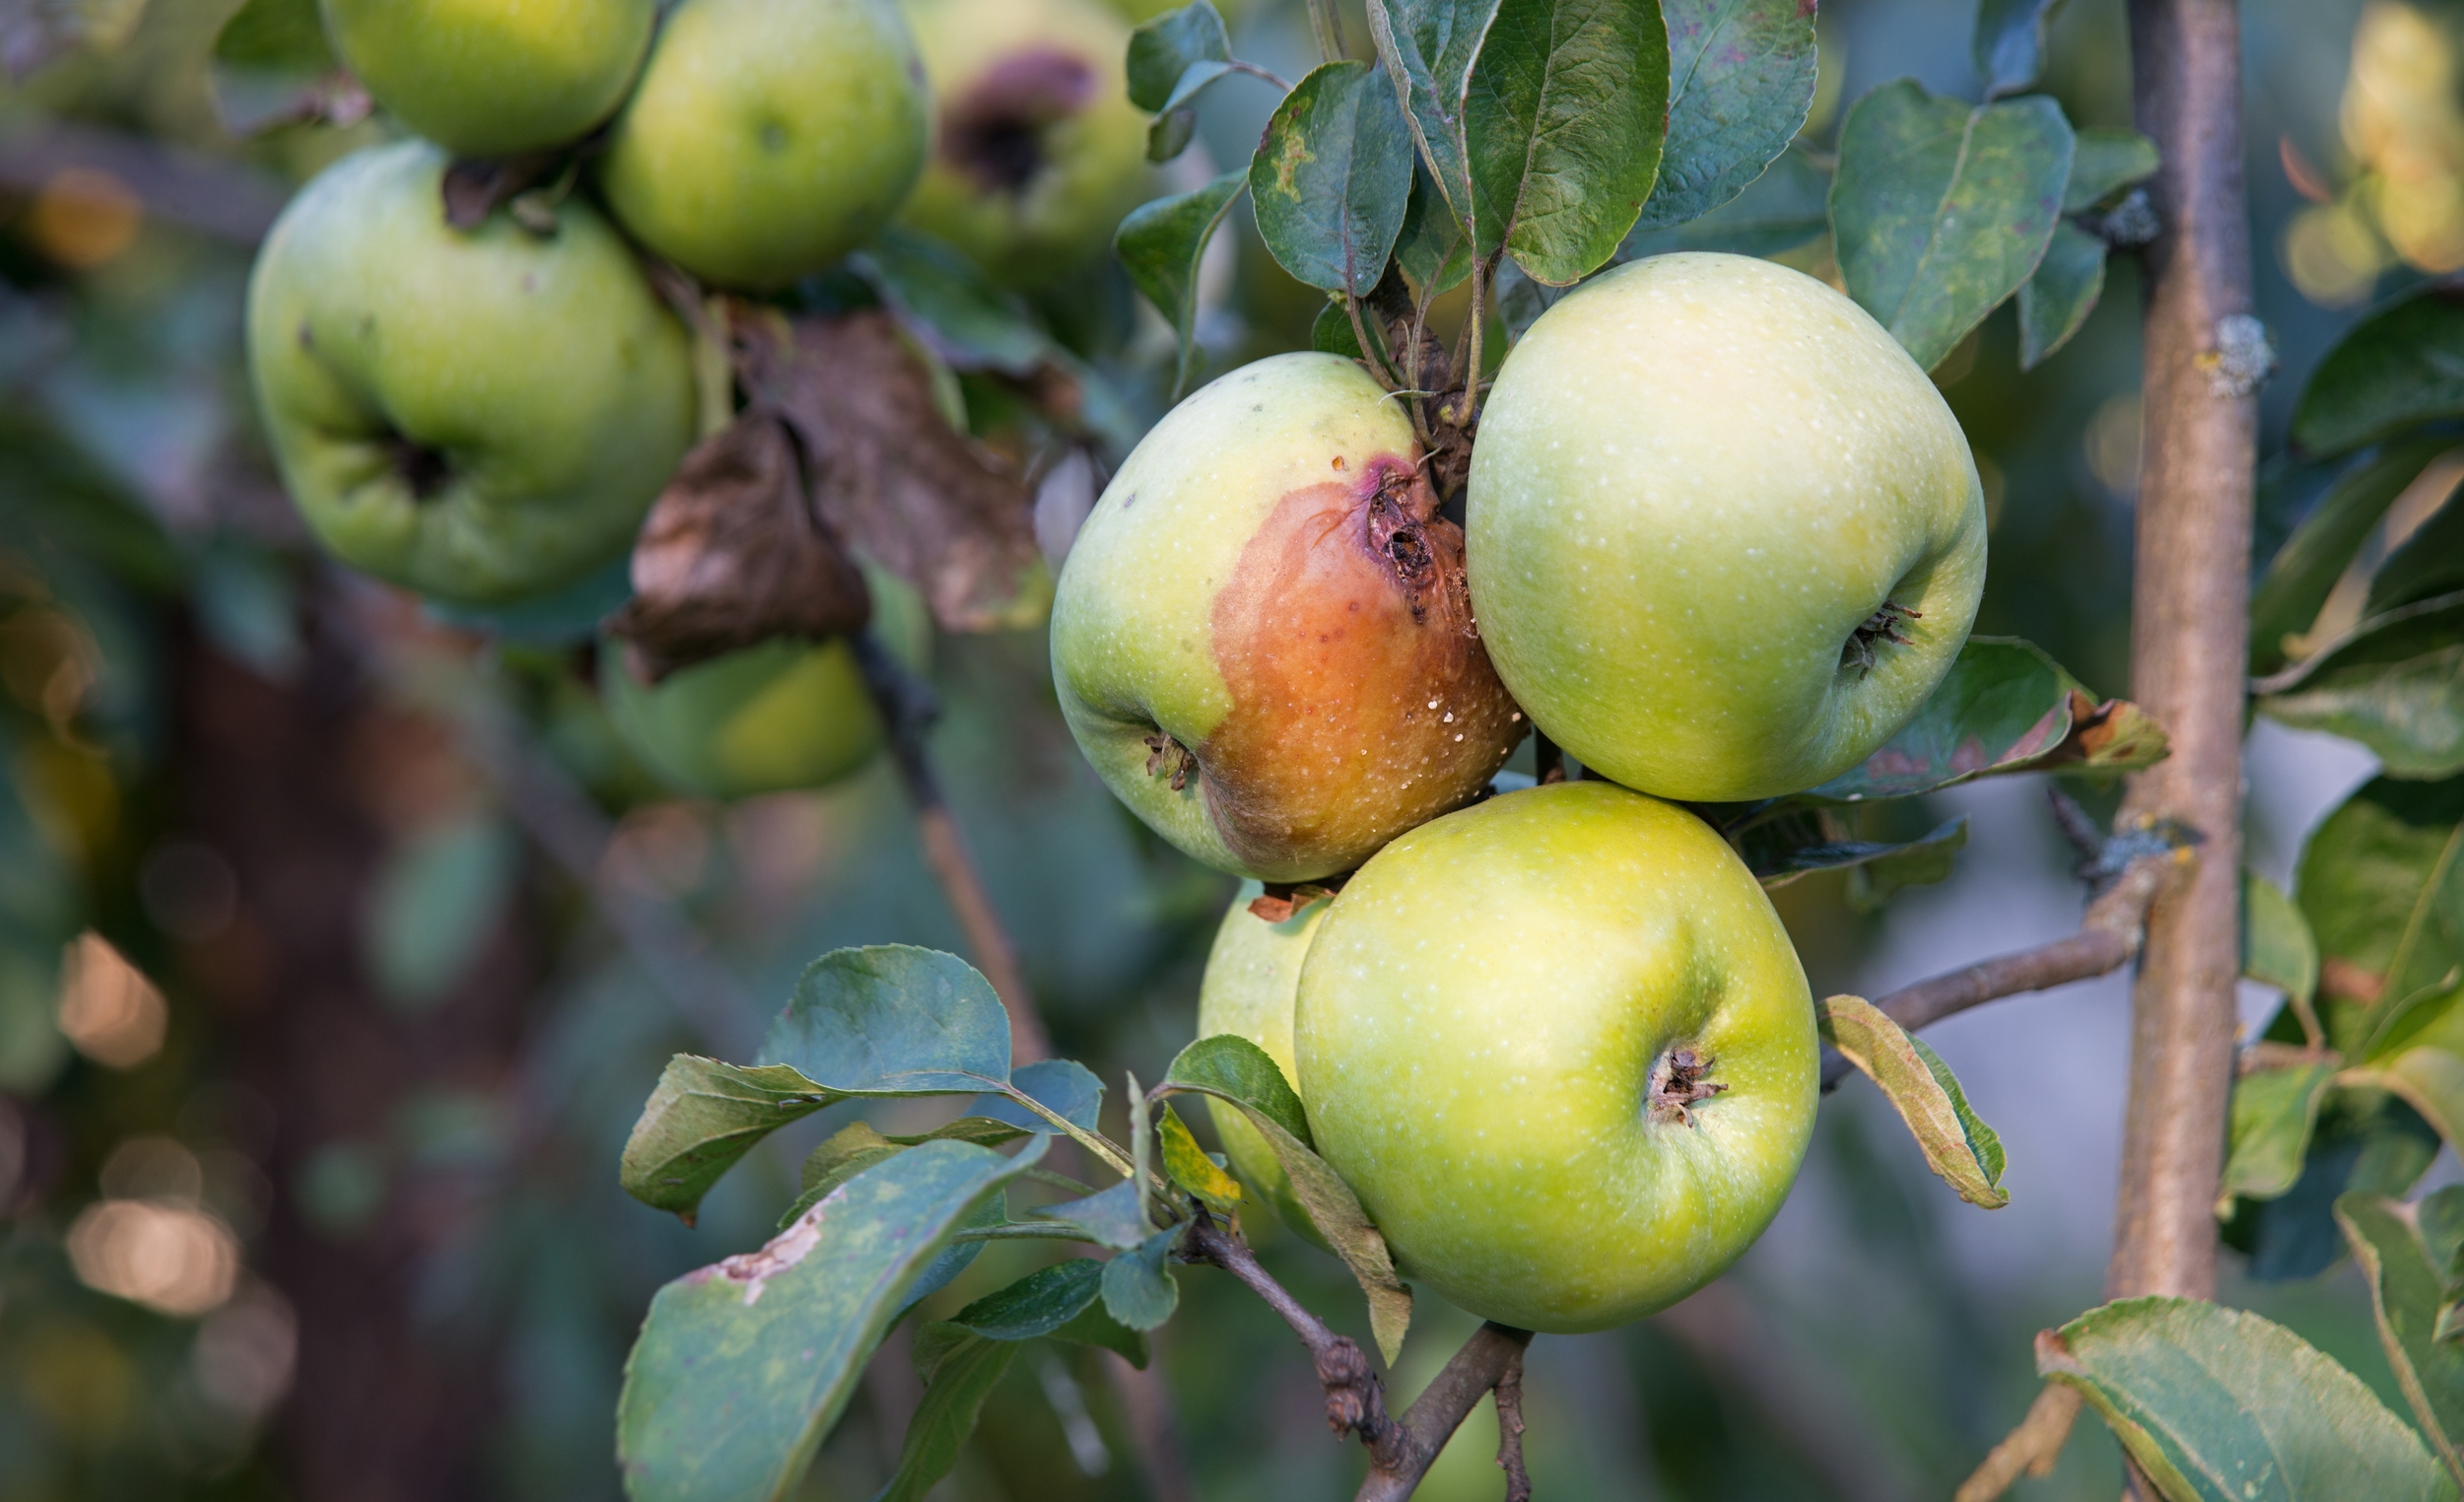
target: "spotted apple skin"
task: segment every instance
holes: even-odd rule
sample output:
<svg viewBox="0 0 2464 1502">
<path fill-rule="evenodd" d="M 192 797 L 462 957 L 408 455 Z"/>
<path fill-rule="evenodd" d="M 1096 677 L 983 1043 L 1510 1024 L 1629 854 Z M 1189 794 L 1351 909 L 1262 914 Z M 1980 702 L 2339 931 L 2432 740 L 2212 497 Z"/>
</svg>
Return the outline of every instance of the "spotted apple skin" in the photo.
<svg viewBox="0 0 2464 1502">
<path fill-rule="evenodd" d="M 1140 444 L 1098 501 L 1062 568 L 1051 638 L 1058 698 L 1081 749 L 1111 789 L 1157 833 L 1207 865 L 1264 881 L 1298 882 L 1351 869 L 1397 835 L 1473 798 L 1528 729 L 1486 657 L 1463 583 L 1462 532 L 1441 516 L 1405 413 L 1354 364 L 1325 354 L 1289 354 L 1259 362 L 1218 379 L 1177 407 Z"/>
<path fill-rule="evenodd" d="M 1691 812 L 1603 782 L 1582 780 L 1508 793 L 1406 833 L 1346 882 L 1309 943 L 1298 988 L 1292 1039 L 1300 1091 L 1318 1150 L 1355 1191 L 1406 1275 L 1469 1312 L 1525 1330 L 1569 1333 L 1612 1328 L 1673 1304 L 1728 1268 L 1771 1222 L 1801 1167 L 1818 1101 L 1818 1047 L 1810 990 L 1790 939 L 1760 885 L 1725 842 Z"/>
</svg>

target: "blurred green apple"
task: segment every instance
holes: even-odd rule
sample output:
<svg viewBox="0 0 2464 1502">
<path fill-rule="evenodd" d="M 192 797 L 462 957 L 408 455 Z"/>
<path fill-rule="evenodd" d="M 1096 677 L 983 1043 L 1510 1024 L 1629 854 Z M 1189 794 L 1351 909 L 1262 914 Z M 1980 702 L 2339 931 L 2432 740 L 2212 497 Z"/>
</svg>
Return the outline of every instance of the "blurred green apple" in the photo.
<svg viewBox="0 0 2464 1502">
<path fill-rule="evenodd" d="M 1129 27 L 1095 0 L 906 0 L 936 102 L 939 124 L 932 157 L 902 220 L 960 246 L 998 280 L 1021 288 L 1045 284 L 1107 254 L 1122 218 L 1150 195 L 1145 148 L 1147 119 L 1128 99 L 1126 71 Z"/>
<path fill-rule="evenodd" d="M 1639 260 L 1606 274 L 1554 305 L 1513 347 L 1482 413 L 1472 466 L 1467 529 L 1472 601 L 1498 671 L 1537 724 L 1590 769 L 1644 791 L 1684 800 L 1748 800 L 1812 787 L 1862 762 L 1916 713 L 1948 671 L 1973 624 L 1986 571 L 1986 519 L 1977 471 L 1957 421 L 1926 375 L 1867 312 L 1823 283 L 1768 261 L 1686 252 Z"/>
<path fill-rule="evenodd" d="M 318 0 L 326 29 L 338 54 L 374 98 L 415 131 L 461 157 L 501 157 L 555 146 L 583 136 L 621 104 L 649 46 L 656 17 L 655 0 L 530 0 L 512 6 L 501 0 Z"/>
<path fill-rule="evenodd" d="M 556 205 L 554 233 L 539 236 L 498 213 L 467 234 L 445 224 L 439 185 L 445 155 L 421 141 L 356 152 L 322 172 L 287 208 L 261 249 L 248 286 L 247 340 L 254 390 L 282 477 L 312 531 L 342 560 L 376 577 L 450 601 L 482 605 L 549 592 L 621 556 L 693 438 L 695 401 L 687 334 L 650 290 L 631 249 L 587 204 L 573 196 Z"/>
<path fill-rule="evenodd" d="M 1058 698 L 1079 746 L 1108 785 L 1148 825 L 1196 858 L 1221 870 L 1273 882 L 1304 881 L 1351 868 L 1403 831 L 1462 804 L 1480 790 L 1527 730 L 1482 650 L 1461 580 L 1461 531 L 1438 514 L 1406 414 L 1352 361 L 1304 352 L 1260 360 L 1205 386 L 1166 416 L 1131 452 L 1079 530 L 1059 581 L 1050 634 Z"/>
<path fill-rule="evenodd" d="M 1297 1076 L 1293 1046 L 1293 1015 L 1303 959 L 1330 904 L 1315 901 L 1281 922 L 1271 922 L 1251 913 L 1250 904 L 1264 894 L 1263 883 L 1244 881 L 1222 920 L 1208 957 L 1199 991 L 1197 1037 L 1234 1034 L 1255 1043 L 1271 1058 L 1289 1082 Z M 1320 1240 L 1271 1147 L 1239 1109 L 1211 1098 L 1207 1103 L 1219 1138 L 1234 1168 L 1270 1203 L 1283 1222 L 1314 1242 Z"/>
<path fill-rule="evenodd" d="M 1818 1095 L 1816 1024 L 1806 978 L 1771 903 L 1732 849 L 1691 813 L 1608 784 L 1584 780 L 1503 794 L 1403 835 L 1350 878 L 1319 927 L 1304 964 L 1294 1023 L 1298 1083 L 1319 1151 L 1357 1193 L 1405 1272 L 1468 1311 L 1521 1329 L 1571 1333 L 1619 1326 L 1677 1302 L 1726 1269 L 1766 1228 L 1793 1184 L 1809 1140 Z"/>
<path fill-rule="evenodd" d="M 894 0 L 684 0 L 668 15 L 633 96 L 616 121 L 601 172 L 601 185 L 617 218 L 649 248 L 709 283 L 759 290 L 779 287 L 836 262 L 886 224 L 917 181 L 929 139 L 929 116 L 924 73 Z"/>
</svg>

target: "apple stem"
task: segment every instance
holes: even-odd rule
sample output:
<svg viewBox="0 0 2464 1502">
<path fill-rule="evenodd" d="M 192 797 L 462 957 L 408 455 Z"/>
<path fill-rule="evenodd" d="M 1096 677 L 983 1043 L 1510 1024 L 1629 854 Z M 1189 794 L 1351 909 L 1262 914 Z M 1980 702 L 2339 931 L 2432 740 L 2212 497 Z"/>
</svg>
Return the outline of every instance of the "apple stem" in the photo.
<svg viewBox="0 0 2464 1502">
<path fill-rule="evenodd" d="M 1345 60 L 1347 56 L 1340 26 L 1333 0 L 1309 0 L 1308 9 L 1314 37 L 1323 62 L 1330 63 Z"/>
</svg>

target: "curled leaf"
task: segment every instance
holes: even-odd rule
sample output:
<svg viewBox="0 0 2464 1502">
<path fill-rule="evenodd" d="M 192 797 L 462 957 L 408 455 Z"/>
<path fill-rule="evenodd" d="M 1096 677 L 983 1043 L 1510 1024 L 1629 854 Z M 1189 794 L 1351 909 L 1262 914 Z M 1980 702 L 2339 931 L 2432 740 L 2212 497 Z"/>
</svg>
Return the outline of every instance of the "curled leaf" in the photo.
<svg viewBox="0 0 2464 1502">
<path fill-rule="evenodd" d="M 1998 1184 L 2006 1162 L 1998 1135 L 1973 1113 L 1952 1073 L 1934 1052 L 1863 997 L 1836 994 L 1816 1004 L 1819 1036 L 1880 1086 L 1917 1139 L 1929 1166 L 1967 1201 L 1989 1209 L 2007 1205 L 2010 1195 Z"/>
</svg>

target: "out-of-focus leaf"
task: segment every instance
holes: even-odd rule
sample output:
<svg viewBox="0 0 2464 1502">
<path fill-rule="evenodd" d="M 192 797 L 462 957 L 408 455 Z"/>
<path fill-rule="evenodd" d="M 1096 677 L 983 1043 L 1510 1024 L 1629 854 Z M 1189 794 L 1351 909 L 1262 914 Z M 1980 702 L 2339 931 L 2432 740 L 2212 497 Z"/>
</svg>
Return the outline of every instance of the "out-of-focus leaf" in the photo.
<svg viewBox="0 0 2464 1502">
<path fill-rule="evenodd" d="M 2414 1204 L 2416 1227 L 2434 1270 L 2451 1290 L 2464 1275 L 2464 1186 L 2452 1185 L 2427 1195 Z"/>
<path fill-rule="evenodd" d="M 1838 260 L 1849 293 L 1895 336 L 1922 368 L 1931 369 L 2038 268 L 2060 216 L 2075 141 L 2058 103 L 2042 95 L 1971 107 L 1962 102 L 1929 95 L 1911 79 L 1871 91 L 1851 108 L 1843 125 L 1829 208 Z"/>
<path fill-rule="evenodd" d="M 2363 317 L 2321 360 L 2301 392 L 2293 420 L 2291 440 L 2310 456 L 2323 457 L 2355 449 L 2420 424 L 2464 416 L 2464 364 L 2455 353 L 2464 347 L 2464 283 L 2450 280 L 2430 284 Z"/>
<path fill-rule="evenodd" d="M 1155 1232 L 1139 1181 L 1127 1180 L 1095 1195 L 1059 1203 L 1035 1207 L 1027 1212 L 1033 1218 L 1057 1222 L 1083 1233 L 1083 1239 L 1116 1250 L 1129 1250 L 1141 1246 Z"/>
<path fill-rule="evenodd" d="M 1831 175 L 1802 151 L 1785 151 L 1737 197 L 1697 219 L 1673 228 L 1638 228 L 1620 247 L 1619 260 L 1677 250 L 1719 251 L 1768 257 L 1802 246 L 1827 232 Z"/>
<path fill-rule="evenodd" d="M 1511 340 L 1518 340 L 1533 323 L 1571 289 L 1554 287 L 1533 280 L 1510 260 L 1500 264 L 1496 281 L 1497 310 Z"/>
<path fill-rule="evenodd" d="M 2121 189 L 2151 177 L 2161 168 L 2160 154 L 2154 140 L 2135 131 L 2088 128 L 2077 131 L 2071 169 L 2064 195 L 2063 209 L 2066 214 L 2081 213 L 2092 208 Z"/>
<path fill-rule="evenodd" d="M 1739 849 L 1764 888 L 1775 889 L 1817 871 L 1881 866 L 1891 889 L 1940 881 L 1949 875 L 1954 853 L 1966 844 L 1965 815 L 1952 818 L 1918 840 L 1894 843 L 1829 838 L 1806 816 L 1774 820 L 1749 828 L 1741 838 Z"/>
<path fill-rule="evenodd" d="M 2375 752 L 2389 777 L 2431 780 L 2464 772 L 2464 590 L 2397 608 L 2365 621 L 2301 663 L 2254 685 L 2262 713 L 2296 728 L 2321 729 L 2361 742 Z"/>
<path fill-rule="evenodd" d="M 2321 959 L 2323 1017 L 2331 1048 L 2358 1058 L 2398 1007 L 2451 990 L 2464 964 L 2464 777 L 2427 784 L 2379 778 L 2360 788 L 2310 835 L 2300 864 L 2295 897 L 2314 936 Z"/>
<path fill-rule="evenodd" d="M 1484 255 L 1502 246 L 1536 281 L 1566 286 L 1607 263 L 1634 225 L 1657 179 L 1669 118 L 1669 38 L 1658 0 L 1502 0 L 1476 60 L 1466 104 L 1477 249 Z"/>
<path fill-rule="evenodd" d="M 488 636 L 510 645 L 570 649 L 590 642 L 610 616 L 623 610 L 633 601 L 632 554 L 612 559 L 600 569 L 549 594 L 488 606 L 423 597 L 422 607 L 429 616 L 453 630 Z"/>
<path fill-rule="evenodd" d="M 658 1291 L 627 1364 L 618 1426 L 619 1459 L 629 1494 L 646 1502 L 722 1502 L 784 1495 L 796 1481 L 843 1410 L 866 1360 L 906 1302 L 908 1289 L 966 1216 L 1040 1158 L 1049 1138 L 1032 1138 L 1015 1158 L 958 1141 L 929 1142 L 887 1159 L 850 1181 L 764 1247 L 685 1275 Z"/>
<path fill-rule="evenodd" d="M 2317 946 L 2305 917 L 2277 885 L 2253 871 L 2244 871 L 2242 899 L 2242 964 L 2244 977 L 2283 990 L 2309 1042 L 2323 1043 L 2324 1035 L 2314 1007 L 2319 964 Z"/>
<path fill-rule="evenodd" d="M 2277 671 L 2287 662 L 2291 648 L 2286 640 L 2311 628 L 2334 586 L 2387 510 L 2434 458 L 2449 446 L 2447 440 L 2430 439 L 2396 444 L 2336 479 L 2278 549 L 2254 584 L 2250 609 L 2252 669 L 2256 674 Z"/>
<path fill-rule="evenodd" d="M 1353 1273 L 1368 1301 L 1373 1332 L 1386 1362 L 1394 1363 L 1409 1324 L 1412 1294 L 1397 1275 L 1386 1240 L 1367 1217 L 1354 1193 L 1313 1149 L 1300 1100 L 1269 1056 L 1244 1037 L 1221 1035 L 1194 1042 L 1175 1058 L 1160 1089 L 1170 1093 L 1198 1093 L 1234 1105 L 1268 1143 L 1290 1182 L 1296 1199 L 1324 1241 Z"/>
<path fill-rule="evenodd" d="M 1208 0 L 1198 0 L 1192 4 L 1157 15 L 1137 27 L 1131 34 L 1127 60 L 1128 89 L 1131 102 L 1151 114 L 1168 109 L 1191 68 L 1229 62 L 1231 55 L 1224 22 Z"/>
<path fill-rule="evenodd" d="M 2454 1478 L 2464 1483 L 2464 1453 L 2459 1453 L 2458 1439 L 2464 1436 L 2464 1349 L 2435 1338 L 2440 1309 L 2448 1302 L 2446 1274 L 2424 1241 L 2414 1206 L 2381 1196 L 2348 1195 L 2337 1200 L 2336 1217 L 2370 1287 L 2380 1341 L 2416 1419 Z"/>
<path fill-rule="evenodd" d="M 1010 1077 L 1010 1034 L 1007 1014 L 989 982 L 964 961 L 942 952 L 900 944 L 835 950 L 806 967 L 786 1008 L 773 1023 L 756 1061 L 763 1065 L 788 1065 L 832 1091 L 848 1095 L 972 1093 L 1003 1085 Z"/>
<path fill-rule="evenodd" d="M 2018 306 L 2021 336 L 2020 368 L 2031 371 L 2070 340 L 2084 324 L 2099 299 L 2103 285 L 2106 244 L 2102 239 L 2066 221 L 2057 225 L 2038 267 L 2019 289 Z"/>
<path fill-rule="evenodd" d="M 1239 1182 L 1206 1155 L 1185 1125 L 1168 1104 L 1163 1107 L 1159 1126 L 1162 1167 L 1168 1179 L 1219 1214 L 1230 1215 L 1236 1211 L 1244 1195 Z"/>
<path fill-rule="evenodd" d="M 2464 589 L 2464 508 L 2451 497 L 2382 563 L 2370 582 L 2364 614 L 2374 615 Z"/>
<path fill-rule="evenodd" d="M 2221 1193 L 2225 1196 L 2243 1195 L 2255 1199 L 2273 1199 L 2291 1191 L 2299 1179 L 2323 1096 L 2336 1070 L 2332 1064 L 2322 1062 L 2250 1073 L 2234 1081 L 2230 1110 L 2230 1145 Z"/>
<path fill-rule="evenodd" d="M 1667 134 L 1658 176 L 1635 229 L 1642 231 L 1679 226 L 1731 201 L 1784 153 L 1812 110 L 1817 72 L 1814 8 L 1798 0 L 1661 0 L 1671 53 Z"/>
<path fill-rule="evenodd" d="M 1934 1052 L 1864 998 L 1836 994 L 1816 1004 L 1819 1036 L 1880 1087 L 1915 1136 L 1930 1168 L 1968 1202 L 1990 1209 L 2007 1205 L 2010 1195 L 1999 1184 L 2006 1158 L 1997 1134 L 1973 1113 L 1952 1073 Z"/>
<path fill-rule="evenodd" d="M 1019 1347 L 1014 1343 L 962 1334 L 956 1343 L 938 1352 L 922 1399 L 908 1424 L 896 1472 L 873 1502 L 921 1502 L 953 1468 L 964 1445 L 976 1427 L 984 1401 L 1007 1370 Z M 947 1329 L 939 1325 L 926 1327 L 926 1332 Z"/>
<path fill-rule="evenodd" d="M 2110 1303 L 2036 1338 L 2039 1374 L 2079 1390 L 2168 1502 L 2245 1502 L 2258 1497 L 2293 1502 L 2338 1502 L 2365 1496 L 2383 1502 L 2451 1502 L 2455 1489 L 2418 1438 L 2351 1373 L 2284 1328 L 2254 1315 L 2189 1299 L 2144 1298 Z"/>
<path fill-rule="evenodd" d="M 369 957 L 374 977 L 387 997 L 405 1008 L 423 1009 L 440 1000 L 465 973 L 500 921 L 517 869 L 518 848 L 510 831 L 492 817 L 456 821 L 416 835 L 394 850 L 378 876 L 367 915 Z"/>
<path fill-rule="evenodd" d="M 2322 1105 L 2299 1177 L 2288 1192 L 2272 1199 L 2235 1198 L 2224 1229 L 2224 1242 L 2247 1255 L 2246 1270 L 2254 1278 L 2273 1281 L 2310 1278 L 2333 1264 L 2344 1249 L 2332 1212 L 2336 1197 L 2347 1193 L 2399 1195 L 2409 1191 L 2437 1155 L 2440 1137 L 2410 1106 L 2378 1089 L 2330 1089 Z"/>
<path fill-rule="evenodd" d="M 1227 172 L 1192 192 L 1152 200 L 1127 215 L 1116 235 L 1115 249 L 1130 279 L 1174 328 L 1179 345 L 1172 395 L 1175 399 L 1188 384 L 1194 352 L 1199 266 L 1208 243 L 1249 179 L 1247 171 Z"/>
<path fill-rule="evenodd" d="M 1261 238 L 1279 265 L 1309 286 L 1365 297 L 1381 278 L 1403 224 L 1412 179 L 1412 143 L 1393 89 L 1381 70 L 1367 62 L 1341 61 L 1323 65 L 1306 76 L 1277 106 L 1253 157 L 1248 177 Z"/>
<path fill-rule="evenodd" d="M 1468 97 L 1473 67 L 1499 9 L 1499 0 L 1367 0 L 1367 21 L 1385 72 L 1392 80 L 1429 180 L 1446 212 L 1430 217 L 1452 219 L 1459 233 L 1472 222 L 1474 204 L 1468 133 Z"/>
<path fill-rule="evenodd" d="M 1017 377 L 1031 375 L 1050 360 L 1054 343 L 1022 301 L 991 281 L 973 262 L 946 243 L 903 227 L 892 226 L 849 262 L 900 316 L 905 325 L 956 371 L 993 370 Z"/>
<path fill-rule="evenodd" d="M 247 0 L 225 24 L 215 41 L 208 76 L 216 109 L 226 129 L 235 136 L 249 136 L 279 125 L 326 120 L 346 125 L 365 117 L 371 106 L 367 96 L 343 70 L 328 46 L 315 0 Z"/>
<path fill-rule="evenodd" d="M 2047 21 L 2062 0 L 1980 0 L 1972 41 L 1972 56 L 1987 100 L 2020 92 L 2034 84 L 2042 71 Z"/>
<path fill-rule="evenodd" d="M 1911 720 L 1864 764 L 1801 796 L 1813 802 L 1850 802 L 1922 793 L 1989 775 L 2041 770 L 2098 772 L 2134 770 L 2160 760 L 2167 750 L 2163 730 L 2127 700 L 2096 701 L 2039 648 L 2014 639 L 1971 637 L 1940 687 Z"/>
<path fill-rule="evenodd" d="M 1177 1308 L 1179 1291 L 1176 1276 L 1169 1270 L 1168 1258 L 1181 1230 L 1177 1227 L 1155 1233 L 1136 1249 L 1119 1254 L 1104 1264 L 1100 1287 L 1103 1309 L 1122 1326 L 1133 1331 L 1148 1331 L 1166 1323 Z"/>
</svg>

